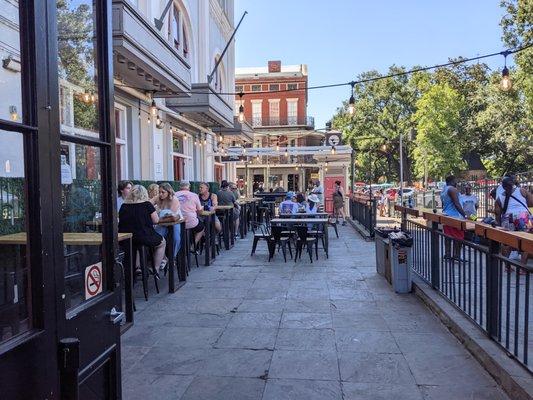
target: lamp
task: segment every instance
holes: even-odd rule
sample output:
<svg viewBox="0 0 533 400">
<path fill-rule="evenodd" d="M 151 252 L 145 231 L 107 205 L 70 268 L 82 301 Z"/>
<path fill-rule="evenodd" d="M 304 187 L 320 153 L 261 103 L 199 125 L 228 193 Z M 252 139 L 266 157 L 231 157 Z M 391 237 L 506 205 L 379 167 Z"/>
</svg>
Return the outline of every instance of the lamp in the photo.
<svg viewBox="0 0 533 400">
<path fill-rule="evenodd" d="M 354 115 L 355 111 L 355 99 L 353 93 L 355 82 L 353 81 L 351 82 L 350 83 L 351 88 L 350 93 L 351 95 L 349 99 L 348 110 L 349 115 Z"/>
<path fill-rule="evenodd" d="M 152 100 L 152 102 L 150 108 L 150 113 L 152 116 L 156 116 L 158 111 L 155 101 L 156 100 Z"/>
<path fill-rule="evenodd" d="M 242 100 L 243 94 L 244 93 L 240 92 L 239 95 L 240 104 L 239 109 L 238 119 L 240 123 L 243 123 L 245 121 L 244 108 Z"/>
<path fill-rule="evenodd" d="M 502 71 L 502 78 L 500 84 L 500 86 L 501 90 L 506 92 L 510 90 L 512 87 L 512 82 L 510 78 L 510 74 L 508 69 L 506 65 L 506 59 L 509 54 L 510 54 L 509 51 L 506 51 L 502 53 L 504 57 L 504 67 Z"/>
<path fill-rule="evenodd" d="M 16 121 L 18 120 L 18 116 L 17 107 L 13 105 L 12 104 L 9 108 L 9 110 L 10 116 L 12 121 Z"/>
<path fill-rule="evenodd" d="M 332 146 L 331 149 L 331 154 L 334 155 L 336 154 L 336 150 L 335 146 Z"/>
</svg>

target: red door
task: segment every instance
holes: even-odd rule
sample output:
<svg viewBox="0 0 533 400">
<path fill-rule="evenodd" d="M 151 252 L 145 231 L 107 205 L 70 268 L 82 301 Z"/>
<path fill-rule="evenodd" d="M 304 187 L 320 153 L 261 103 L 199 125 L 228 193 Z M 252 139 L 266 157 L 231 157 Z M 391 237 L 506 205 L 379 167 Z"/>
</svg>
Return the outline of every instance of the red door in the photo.
<svg viewBox="0 0 533 400">
<path fill-rule="evenodd" d="M 335 182 L 340 180 L 341 184 L 341 188 L 345 188 L 345 176 L 325 176 L 324 187 L 325 211 L 329 213 L 333 213 L 333 201 L 332 196 L 335 189 Z"/>
</svg>

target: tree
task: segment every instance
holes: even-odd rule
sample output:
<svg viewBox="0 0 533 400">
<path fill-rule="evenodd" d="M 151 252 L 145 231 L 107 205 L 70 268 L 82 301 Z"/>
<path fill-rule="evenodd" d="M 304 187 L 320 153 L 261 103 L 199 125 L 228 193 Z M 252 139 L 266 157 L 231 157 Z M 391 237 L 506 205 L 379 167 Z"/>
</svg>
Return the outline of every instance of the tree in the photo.
<svg viewBox="0 0 533 400">
<path fill-rule="evenodd" d="M 415 173 L 417 177 L 423 177 L 425 172 L 434 177 L 443 177 L 451 173 L 455 173 L 464 168 L 463 149 L 458 131 L 461 120 L 461 113 L 464 107 L 464 101 L 459 92 L 445 83 L 440 83 L 432 86 L 417 102 L 417 112 L 412 116 L 417 127 L 416 146 L 413 151 L 415 166 Z"/>
<path fill-rule="evenodd" d="M 522 92 L 521 81 L 517 82 L 514 89 L 509 92 L 502 92 L 499 88 L 500 74 L 497 72 L 492 75 L 491 83 L 483 88 L 483 96 L 487 102 L 487 108 L 476 115 L 476 124 L 488 135 L 487 147 L 491 149 L 491 153 L 482 158 L 485 165 L 491 176 L 501 176 L 506 172 L 512 171 L 517 172 L 530 170 L 533 163 L 533 121 L 531 113 L 526 105 L 526 99 Z"/>
<path fill-rule="evenodd" d="M 368 171 L 372 171 L 373 178 L 385 176 L 387 180 L 398 179 L 400 167 L 399 160 L 399 138 L 400 132 L 406 134 L 412 130 L 414 126 L 411 116 L 415 110 L 415 104 L 421 93 L 415 80 L 405 75 L 357 84 L 354 89 L 355 105 L 355 112 L 353 116 L 348 114 L 346 102 L 337 112 L 333 119 L 333 127 L 343 132 L 343 137 L 356 151 L 356 160 L 359 167 L 355 174 L 357 179 L 368 179 Z M 404 171 L 406 181 L 411 181 L 411 160 L 410 153 L 412 145 L 406 142 L 404 146 Z M 367 80 L 383 76 L 376 71 L 369 71 L 358 76 L 357 80 Z M 406 71 L 403 67 L 393 66 L 389 68 L 388 74 L 395 74 Z"/>
</svg>

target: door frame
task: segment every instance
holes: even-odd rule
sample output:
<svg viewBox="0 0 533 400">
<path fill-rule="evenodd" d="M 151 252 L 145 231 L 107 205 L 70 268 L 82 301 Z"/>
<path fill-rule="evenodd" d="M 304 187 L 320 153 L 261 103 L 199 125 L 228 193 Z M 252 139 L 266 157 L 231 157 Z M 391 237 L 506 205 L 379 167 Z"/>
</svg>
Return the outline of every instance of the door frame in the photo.
<svg viewBox="0 0 533 400">
<path fill-rule="evenodd" d="M 115 163 L 113 60 L 112 49 L 112 0 L 95 1 L 97 8 L 95 17 L 98 45 L 98 96 L 100 115 L 100 139 L 60 135 L 59 90 L 57 55 L 57 13 L 55 0 L 19 0 L 19 28 L 21 55 L 22 123 L 0 120 L 0 130 L 22 133 L 24 140 L 24 154 L 27 248 L 26 266 L 30 270 L 29 285 L 32 329 L 0 344 L 0 375 L 10 384 L 2 386 L 2 397 L 6 399 L 37 398 L 58 399 L 62 397 L 59 356 L 60 340 L 77 331 L 76 321 L 86 329 L 86 320 L 97 315 L 109 323 L 109 314 L 102 313 L 97 304 L 107 302 L 120 306 L 121 289 L 115 271 L 115 256 L 117 252 L 117 225 Z M 64 292 L 63 218 L 61 206 L 60 145 L 65 138 L 70 142 L 99 147 L 101 156 L 102 204 L 103 220 L 113 222 L 103 225 L 102 256 L 105 267 L 104 284 L 108 292 L 77 307 L 74 313 L 67 313 L 62 296 Z M 120 358 L 120 329 L 117 325 L 111 345 L 97 357 L 87 361 L 85 352 L 80 350 L 80 374 L 75 375 L 80 383 L 90 376 L 106 358 L 112 357 L 110 379 L 114 378 L 109 397 L 121 399 Z"/>
</svg>

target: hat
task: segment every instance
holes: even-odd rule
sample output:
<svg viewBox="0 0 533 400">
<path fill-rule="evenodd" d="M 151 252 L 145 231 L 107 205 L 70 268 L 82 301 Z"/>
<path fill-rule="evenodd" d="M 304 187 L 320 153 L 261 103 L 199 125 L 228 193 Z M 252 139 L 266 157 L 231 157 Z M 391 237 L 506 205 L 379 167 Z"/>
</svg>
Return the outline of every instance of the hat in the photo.
<svg viewBox="0 0 533 400">
<path fill-rule="evenodd" d="M 320 201 L 320 200 L 317 195 L 313 193 L 308 196 L 308 201 L 310 201 L 314 203 L 319 203 Z"/>
<path fill-rule="evenodd" d="M 287 192 L 287 193 L 285 198 L 288 199 L 293 199 L 291 198 L 295 197 L 295 193 L 291 191 Z"/>
</svg>

